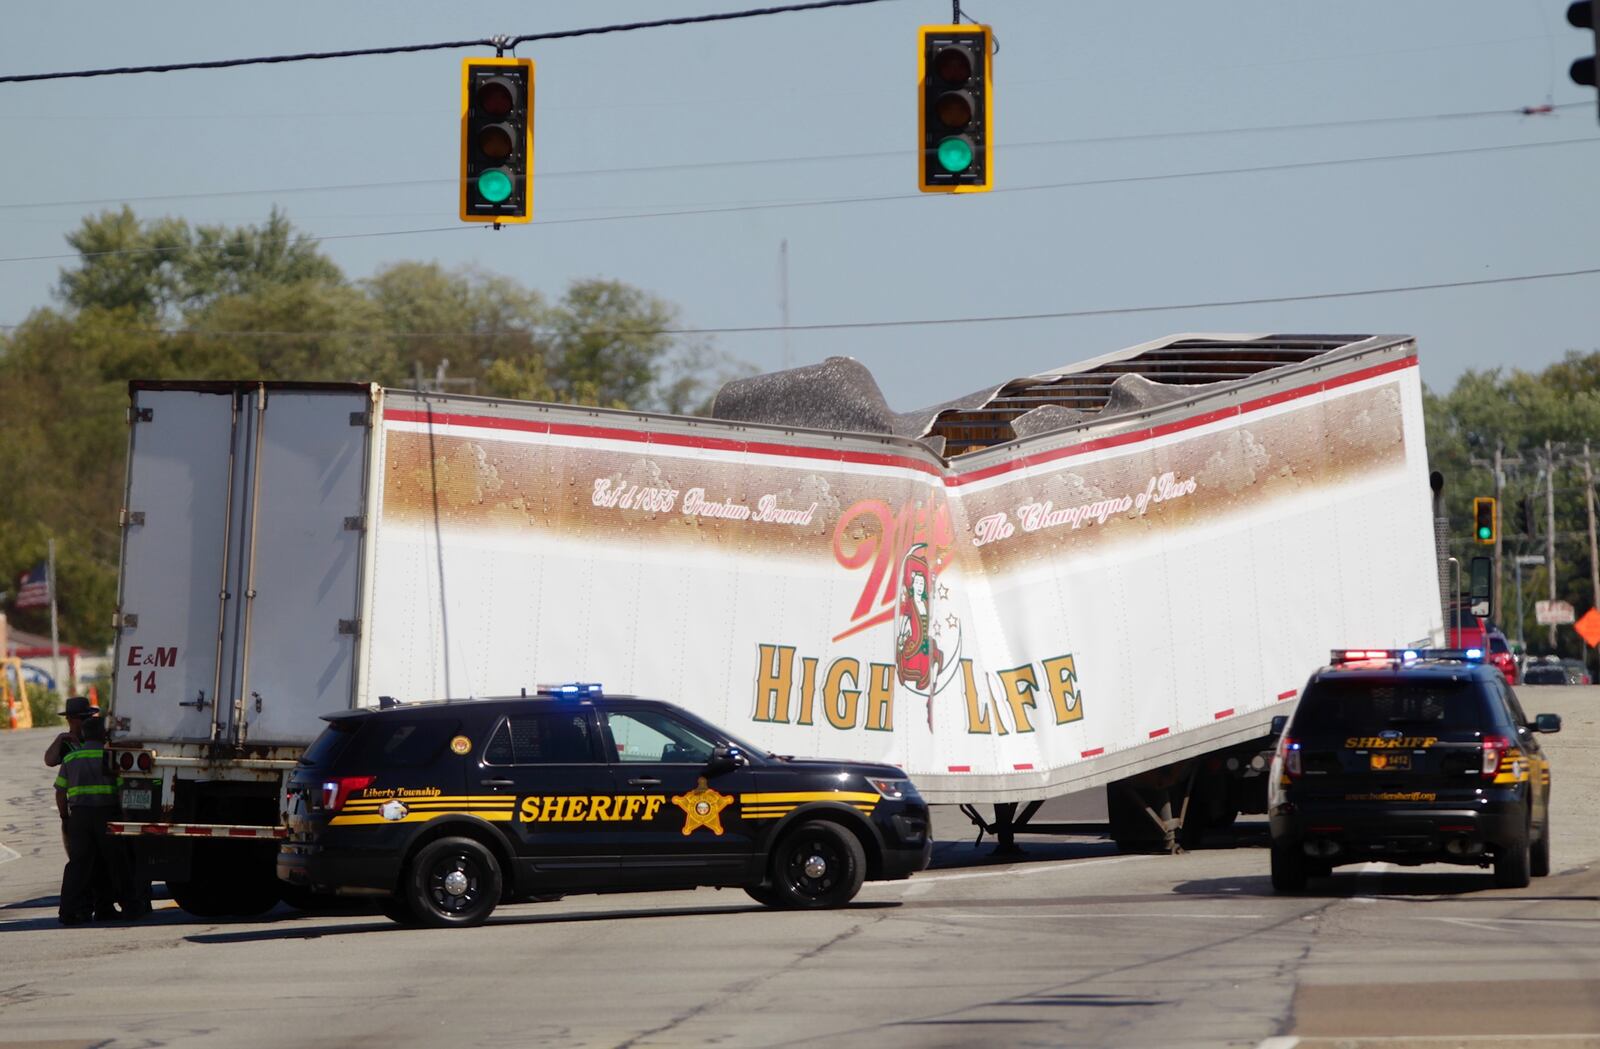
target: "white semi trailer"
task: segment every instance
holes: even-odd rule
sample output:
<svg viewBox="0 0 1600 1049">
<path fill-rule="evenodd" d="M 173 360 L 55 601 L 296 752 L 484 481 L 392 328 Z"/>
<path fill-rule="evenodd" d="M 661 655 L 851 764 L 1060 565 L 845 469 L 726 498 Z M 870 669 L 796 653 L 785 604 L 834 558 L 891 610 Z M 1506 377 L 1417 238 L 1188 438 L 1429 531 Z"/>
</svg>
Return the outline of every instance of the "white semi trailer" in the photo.
<svg viewBox="0 0 1600 1049">
<path fill-rule="evenodd" d="M 258 912 L 279 898 L 272 871 L 282 781 L 328 712 L 398 700 L 501 695 L 565 680 L 673 700 L 773 752 L 887 762 L 905 767 L 932 803 L 958 803 L 1006 845 L 1046 798 L 1107 784 L 1113 836 L 1126 845 L 1172 840 L 1265 803 L 1257 757 L 1306 674 L 1335 646 L 1413 644 L 1439 636 L 1441 612 L 1415 344 L 1404 336 L 1177 336 L 1008 383 L 920 413 L 890 413 L 865 369 L 846 359 L 728 384 L 709 418 L 676 417 L 339 384 L 134 382 L 111 727 L 125 779 L 121 825 L 184 908 L 202 914 Z"/>
</svg>

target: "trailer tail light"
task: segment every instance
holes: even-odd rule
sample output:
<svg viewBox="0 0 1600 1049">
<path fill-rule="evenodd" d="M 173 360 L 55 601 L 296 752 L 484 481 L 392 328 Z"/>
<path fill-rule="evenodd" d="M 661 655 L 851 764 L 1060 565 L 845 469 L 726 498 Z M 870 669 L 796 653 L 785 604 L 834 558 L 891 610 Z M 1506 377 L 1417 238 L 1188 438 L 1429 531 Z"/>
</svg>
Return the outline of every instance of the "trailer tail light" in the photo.
<svg viewBox="0 0 1600 1049">
<path fill-rule="evenodd" d="M 1502 760 L 1511 747 L 1511 741 L 1506 737 L 1498 735 L 1483 735 L 1482 740 L 1482 753 L 1481 776 L 1492 780 L 1497 775 Z"/>
<path fill-rule="evenodd" d="M 351 793 L 364 789 L 374 783 L 376 776 L 359 776 L 341 777 L 336 780 L 327 781 L 322 784 L 322 808 L 331 812 L 340 811 Z"/>
<path fill-rule="evenodd" d="M 153 751 L 137 751 L 124 750 L 116 752 L 116 765 L 122 771 L 126 772 L 137 771 L 147 773 L 153 769 L 154 759 Z"/>
</svg>

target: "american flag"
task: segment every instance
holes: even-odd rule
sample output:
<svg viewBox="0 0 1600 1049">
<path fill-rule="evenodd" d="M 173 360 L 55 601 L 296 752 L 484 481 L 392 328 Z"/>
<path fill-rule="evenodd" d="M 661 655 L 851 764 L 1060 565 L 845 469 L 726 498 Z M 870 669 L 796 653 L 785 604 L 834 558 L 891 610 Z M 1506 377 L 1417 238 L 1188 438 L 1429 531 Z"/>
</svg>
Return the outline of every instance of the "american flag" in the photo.
<svg viewBox="0 0 1600 1049">
<path fill-rule="evenodd" d="M 42 560 L 30 570 L 19 575 L 19 587 L 14 603 L 15 609 L 43 607 L 48 606 L 50 602 L 50 590 L 47 563 Z"/>
</svg>

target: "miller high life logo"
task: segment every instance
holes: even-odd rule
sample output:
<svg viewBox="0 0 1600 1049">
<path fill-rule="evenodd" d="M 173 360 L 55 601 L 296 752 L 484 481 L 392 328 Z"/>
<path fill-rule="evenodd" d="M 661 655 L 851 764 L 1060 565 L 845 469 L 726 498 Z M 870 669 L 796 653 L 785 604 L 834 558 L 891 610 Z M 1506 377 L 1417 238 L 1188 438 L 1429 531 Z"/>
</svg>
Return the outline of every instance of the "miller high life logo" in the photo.
<svg viewBox="0 0 1600 1049">
<path fill-rule="evenodd" d="M 821 720 L 840 730 L 893 731 L 896 692 L 904 690 L 924 699 L 927 730 L 934 731 L 937 696 L 947 693 L 964 708 L 967 733 L 1003 735 L 1034 732 L 1036 718 L 1047 715 L 1059 726 L 1083 717 L 1075 660 L 1070 653 L 988 674 L 963 655 L 964 631 L 952 585 L 955 537 L 946 500 L 916 500 L 896 510 L 880 499 L 861 500 L 842 512 L 833 532 L 832 550 L 837 566 L 858 575 L 860 586 L 847 624 L 831 638 L 834 644 L 881 627 L 883 663 L 840 655 L 825 666 L 817 657 L 799 655 L 792 645 L 758 644 L 753 720 L 809 725 Z"/>
</svg>

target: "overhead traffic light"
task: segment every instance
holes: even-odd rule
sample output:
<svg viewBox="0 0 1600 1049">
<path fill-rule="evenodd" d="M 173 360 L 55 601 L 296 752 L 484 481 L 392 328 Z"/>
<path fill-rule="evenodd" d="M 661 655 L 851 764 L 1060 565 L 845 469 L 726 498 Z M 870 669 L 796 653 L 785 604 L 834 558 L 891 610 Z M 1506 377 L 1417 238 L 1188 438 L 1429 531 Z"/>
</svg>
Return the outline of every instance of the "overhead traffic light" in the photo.
<svg viewBox="0 0 1600 1049">
<path fill-rule="evenodd" d="M 1596 52 L 1600 55 L 1600 0 L 1575 0 L 1568 8 L 1567 21 L 1576 28 L 1591 30 L 1595 37 Z M 1596 64 L 1596 54 L 1573 61 L 1570 70 L 1571 79 L 1577 84 L 1593 87 L 1597 87 Z"/>
<path fill-rule="evenodd" d="M 1494 544 L 1496 535 L 1496 500 L 1492 497 L 1477 497 L 1473 499 L 1474 540 L 1480 544 Z"/>
<path fill-rule="evenodd" d="M 459 190 L 459 218 L 469 222 L 525 223 L 531 220 L 533 180 L 533 120 L 534 64 L 531 59 L 508 57 L 493 58 L 481 57 L 462 60 L 461 171 Z"/>
<path fill-rule="evenodd" d="M 980 192 L 992 189 L 992 59 L 990 27 L 981 25 L 930 25 L 919 29 L 919 188 L 924 192 Z"/>
</svg>

